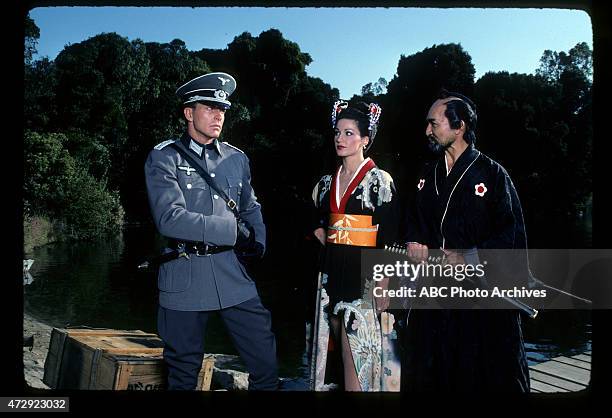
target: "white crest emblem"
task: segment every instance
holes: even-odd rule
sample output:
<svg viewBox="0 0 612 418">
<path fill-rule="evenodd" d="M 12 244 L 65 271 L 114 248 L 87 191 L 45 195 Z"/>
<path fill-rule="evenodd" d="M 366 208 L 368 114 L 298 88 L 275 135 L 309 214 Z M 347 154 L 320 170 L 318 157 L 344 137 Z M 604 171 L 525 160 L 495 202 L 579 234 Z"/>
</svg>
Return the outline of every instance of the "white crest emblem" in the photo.
<svg viewBox="0 0 612 418">
<path fill-rule="evenodd" d="M 417 187 L 419 191 L 424 187 L 425 179 L 421 178 L 423 179 L 420 179 L 418 184 Z"/>
<path fill-rule="evenodd" d="M 484 183 L 480 183 L 480 184 L 475 185 L 475 194 L 478 196 L 483 197 L 487 191 L 488 190 Z"/>
<path fill-rule="evenodd" d="M 230 79 L 227 79 L 222 77 L 218 77 L 218 79 L 222 82 L 222 86 L 226 85 L 224 84 L 230 81 Z"/>
</svg>

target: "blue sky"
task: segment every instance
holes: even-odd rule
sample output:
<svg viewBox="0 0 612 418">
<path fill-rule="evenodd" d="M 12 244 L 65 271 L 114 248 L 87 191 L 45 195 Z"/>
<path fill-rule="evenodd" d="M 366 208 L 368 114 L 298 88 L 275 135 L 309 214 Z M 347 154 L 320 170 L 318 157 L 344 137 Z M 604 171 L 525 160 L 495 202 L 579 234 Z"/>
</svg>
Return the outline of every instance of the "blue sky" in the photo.
<svg viewBox="0 0 612 418">
<path fill-rule="evenodd" d="M 365 84 L 383 77 L 389 81 L 394 77 L 400 55 L 411 55 L 435 44 L 459 42 L 469 54 L 476 69 L 476 79 L 489 71 L 533 73 L 544 50 L 567 51 L 579 42 L 586 42 L 593 48 L 590 16 L 581 10 L 547 9 L 481 9 L 473 8 L 451 9 L 419 8 L 253 8 L 225 7 L 218 8 L 70 7 L 39 7 L 29 12 L 40 30 L 37 58 L 46 56 L 53 60 L 66 44 L 77 43 L 103 32 L 115 32 L 131 40 L 139 38 L 147 42 L 168 42 L 176 38 L 184 40 L 188 49 L 195 51 L 204 48 L 222 49 L 242 32 L 247 31 L 256 36 L 267 29 L 275 28 L 281 31 L 285 38 L 298 43 L 302 51 L 310 54 L 314 61 L 306 68 L 309 75 L 318 77 L 340 90 L 342 98 L 349 98 Z"/>
</svg>

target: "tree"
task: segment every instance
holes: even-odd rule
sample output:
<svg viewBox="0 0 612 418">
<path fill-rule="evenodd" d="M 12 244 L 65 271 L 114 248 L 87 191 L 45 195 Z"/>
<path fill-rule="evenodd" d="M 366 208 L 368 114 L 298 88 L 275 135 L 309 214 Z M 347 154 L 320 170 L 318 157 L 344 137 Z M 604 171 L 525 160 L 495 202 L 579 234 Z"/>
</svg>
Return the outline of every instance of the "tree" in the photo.
<svg viewBox="0 0 612 418">
<path fill-rule="evenodd" d="M 433 46 L 410 56 L 401 56 L 398 63 L 396 76 L 388 83 L 387 94 L 380 100 L 383 111 L 377 140 L 380 144 L 373 148 L 376 155 L 386 155 L 389 171 L 393 173 L 396 183 L 407 185 L 411 193 L 416 183 L 416 177 L 423 161 L 432 157 L 428 152 L 425 134 L 425 116 L 441 87 L 468 95 L 472 95 L 475 70 L 469 55 L 459 44 L 444 44 Z"/>
<path fill-rule="evenodd" d="M 545 50 L 540 60 L 540 65 L 535 74 L 542 77 L 549 82 L 559 82 L 563 73 L 567 71 L 577 72 L 583 75 L 587 80 L 591 81 L 592 77 L 592 51 L 586 42 L 582 42 L 575 45 L 568 53 Z"/>
<path fill-rule="evenodd" d="M 27 131 L 24 136 L 24 211 L 27 216 L 47 216 L 63 224 L 69 237 L 81 239 L 91 239 L 107 232 L 117 232 L 123 223 L 123 210 L 120 204 L 118 193 L 107 190 L 105 181 L 99 181 L 88 172 L 88 167 L 81 161 L 72 157 L 64 146 L 70 141 L 64 134 L 43 134 Z"/>
<path fill-rule="evenodd" d="M 146 193 L 142 171 L 144 162 L 148 154 L 155 145 L 163 141 L 180 136 L 184 128 L 181 104 L 175 93 L 178 86 L 191 79 L 211 71 L 206 62 L 188 50 L 183 40 L 175 39 L 168 43 L 159 43 L 153 42 L 145 44 L 150 70 L 146 78 L 147 93 L 143 97 L 139 109 L 131 113 L 128 118 L 128 140 L 123 147 L 124 175 L 119 184 L 123 204 L 130 220 L 138 221 L 146 219 L 151 215 L 146 204 Z"/>
<path fill-rule="evenodd" d="M 38 27 L 28 14 L 25 18 L 24 30 L 25 34 L 24 63 L 25 61 L 26 66 L 31 64 L 33 56 L 37 53 L 37 48 L 38 40 L 40 37 L 40 31 Z"/>
<path fill-rule="evenodd" d="M 128 120 L 133 113 L 139 110 L 143 103 L 143 99 L 149 92 L 147 82 L 150 70 L 149 60 L 144 43 L 140 40 L 130 41 L 114 33 L 108 33 L 95 36 L 80 43 L 68 46 L 55 59 L 55 68 L 57 81 L 56 92 L 57 115 L 52 126 L 55 130 L 64 130 L 68 127 L 100 137 L 110 152 L 113 166 L 109 172 L 110 185 L 117 186 L 124 177 L 124 148 L 128 139 Z"/>
<path fill-rule="evenodd" d="M 377 82 L 372 83 L 372 82 L 368 83 L 361 88 L 361 94 L 363 98 L 369 97 L 374 98 L 383 94 L 386 93 L 387 87 L 388 87 L 388 83 L 384 77 L 380 77 Z"/>
<path fill-rule="evenodd" d="M 479 113 L 478 140 L 479 148 L 500 162 L 511 174 L 523 202 L 528 229 L 555 231 L 557 228 L 545 227 L 552 222 L 567 222 L 572 220 L 572 215 L 581 210 L 591 194 L 592 176 L 591 158 L 592 148 L 591 87 L 589 77 L 591 72 L 588 46 L 582 42 L 568 52 L 544 51 L 536 76 L 503 72 L 485 74 L 475 85 L 475 99 Z M 564 236 L 555 241 L 560 243 Z"/>
<path fill-rule="evenodd" d="M 24 67 L 24 83 L 27 87 L 24 91 L 24 124 L 26 129 L 40 131 L 58 130 L 59 128 L 53 123 L 57 118 L 57 105 L 56 98 L 57 80 L 54 62 L 45 57 L 28 64 Z"/>
</svg>

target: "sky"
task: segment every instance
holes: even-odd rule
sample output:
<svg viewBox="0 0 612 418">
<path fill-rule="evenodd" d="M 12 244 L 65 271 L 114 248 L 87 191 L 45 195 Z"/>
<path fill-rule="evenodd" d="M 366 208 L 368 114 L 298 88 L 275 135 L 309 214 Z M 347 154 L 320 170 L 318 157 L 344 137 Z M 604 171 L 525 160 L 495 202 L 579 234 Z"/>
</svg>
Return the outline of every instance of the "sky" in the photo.
<svg viewBox="0 0 612 418">
<path fill-rule="evenodd" d="M 476 80 L 489 71 L 503 71 L 533 74 L 538 67 L 540 58 L 545 50 L 567 51 L 581 41 L 593 48 L 593 37 L 590 17 L 585 11 L 562 9 L 394 8 L 305 8 L 205 7 L 197 8 L 175 7 L 38 7 L 30 11 L 30 15 L 40 30 L 36 59 L 45 56 L 53 60 L 65 45 L 77 43 L 104 32 L 115 32 L 131 40 L 166 43 L 178 38 L 184 41 L 189 50 L 197 51 L 203 48 L 223 49 L 238 35 L 246 31 L 255 36 L 271 28 L 279 29 L 285 38 L 298 44 L 302 52 L 309 53 L 313 61 L 307 68 L 308 75 L 320 78 L 340 90 L 340 97 L 348 99 L 361 91 L 361 87 L 382 77 L 389 81 L 394 77 L 400 55 L 411 55 L 436 44 L 459 43 L 471 57 L 476 70 Z"/>
</svg>

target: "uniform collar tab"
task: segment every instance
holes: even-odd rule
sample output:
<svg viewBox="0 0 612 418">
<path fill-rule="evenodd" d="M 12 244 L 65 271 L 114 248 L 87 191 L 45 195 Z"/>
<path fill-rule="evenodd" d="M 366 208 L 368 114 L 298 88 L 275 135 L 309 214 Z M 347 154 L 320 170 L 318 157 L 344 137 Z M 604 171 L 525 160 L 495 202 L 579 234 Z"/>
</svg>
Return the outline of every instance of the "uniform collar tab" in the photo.
<svg viewBox="0 0 612 418">
<path fill-rule="evenodd" d="M 189 134 L 185 133 L 181 139 L 184 146 L 195 153 L 200 157 L 202 157 L 202 152 L 204 148 L 208 148 L 194 140 Z M 220 156 L 222 156 L 221 145 L 220 147 L 220 142 L 216 137 L 211 144 Z"/>
</svg>

